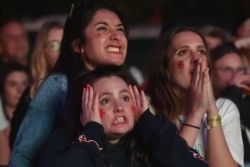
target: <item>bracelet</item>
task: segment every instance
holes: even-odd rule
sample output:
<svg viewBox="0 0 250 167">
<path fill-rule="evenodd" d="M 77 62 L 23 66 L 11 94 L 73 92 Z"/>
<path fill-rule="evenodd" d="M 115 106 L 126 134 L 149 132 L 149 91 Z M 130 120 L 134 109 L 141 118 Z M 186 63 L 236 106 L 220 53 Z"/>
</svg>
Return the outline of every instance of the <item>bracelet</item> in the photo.
<svg viewBox="0 0 250 167">
<path fill-rule="evenodd" d="M 196 129 L 200 129 L 200 127 L 189 124 L 183 123 L 182 125 L 188 126 Z"/>
<path fill-rule="evenodd" d="M 214 116 L 207 118 L 208 129 L 215 128 L 216 127 L 220 127 L 221 125 L 221 116 L 219 115 L 215 116 Z"/>
</svg>

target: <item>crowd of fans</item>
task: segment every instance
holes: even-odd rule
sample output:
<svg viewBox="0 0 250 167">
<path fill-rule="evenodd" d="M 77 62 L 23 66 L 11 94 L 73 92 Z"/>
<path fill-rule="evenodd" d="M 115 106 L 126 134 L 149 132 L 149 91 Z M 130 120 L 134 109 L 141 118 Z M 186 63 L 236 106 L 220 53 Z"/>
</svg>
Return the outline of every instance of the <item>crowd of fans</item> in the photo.
<svg viewBox="0 0 250 167">
<path fill-rule="evenodd" d="M 127 54 L 129 31 L 123 15 L 111 3 L 95 0 L 72 4 L 71 9 L 65 23 L 55 20 L 45 22 L 37 32 L 34 47 L 31 49 L 27 31 L 22 23 L 16 20 L 8 20 L 1 22 L 0 27 L 0 166 L 20 167 L 37 166 L 81 166 L 85 163 L 91 166 L 185 166 L 225 166 L 229 167 L 241 166 L 250 167 L 250 16 L 245 16 L 235 21 L 230 31 L 219 26 L 210 24 L 199 27 L 177 23 L 167 28 L 163 26 L 154 48 L 152 56 L 149 60 L 149 68 L 143 72 L 144 76 L 135 77 L 136 67 L 127 71 L 129 65 L 124 64 Z"/>
</svg>

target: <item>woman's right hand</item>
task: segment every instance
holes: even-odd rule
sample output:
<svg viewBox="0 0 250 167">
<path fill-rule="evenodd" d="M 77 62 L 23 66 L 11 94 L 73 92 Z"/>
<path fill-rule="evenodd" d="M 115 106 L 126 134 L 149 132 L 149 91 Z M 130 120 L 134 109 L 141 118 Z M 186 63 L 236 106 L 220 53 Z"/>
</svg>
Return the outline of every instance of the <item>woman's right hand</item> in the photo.
<svg viewBox="0 0 250 167">
<path fill-rule="evenodd" d="M 86 125 L 88 122 L 93 121 L 98 123 L 101 124 L 101 119 L 99 111 L 98 97 L 99 97 L 98 93 L 94 93 L 91 85 L 87 85 L 84 89 L 83 87 L 82 100 L 82 114 L 81 112 L 80 118 L 82 126 Z"/>
<path fill-rule="evenodd" d="M 238 72 L 237 72 L 233 75 L 232 76 L 230 80 L 228 82 L 228 86 L 236 86 L 247 91 L 250 91 L 250 74 L 246 74 L 244 71 L 240 71 Z"/>
</svg>

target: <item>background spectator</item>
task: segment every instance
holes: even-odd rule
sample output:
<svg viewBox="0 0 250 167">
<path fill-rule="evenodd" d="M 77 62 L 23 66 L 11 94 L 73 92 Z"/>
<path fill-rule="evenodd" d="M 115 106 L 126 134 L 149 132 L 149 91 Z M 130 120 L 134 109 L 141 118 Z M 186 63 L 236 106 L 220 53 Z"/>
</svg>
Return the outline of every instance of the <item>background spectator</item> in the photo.
<svg viewBox="0 0 250 167">
<path fill-rule="evenodd" d="M 26 68 L 19 64 L 9 63 L 4 64 L 6 65 L 1 66 L 0 73 L 0 93 L 2 96 L 2 102 L 4 113 L 7 119 L 11 122 L 15 108 L 24 90 L 25 90 L 29 83 L 29 76 L 27 71 Z M 0 165 L 5 165 L 7 166 L 9 161 L 10 151 L 8 139 L 9 135 L 10 126 L 8 126 L 8 127 L 1 131 L 0 134 Z"/>
</svg>

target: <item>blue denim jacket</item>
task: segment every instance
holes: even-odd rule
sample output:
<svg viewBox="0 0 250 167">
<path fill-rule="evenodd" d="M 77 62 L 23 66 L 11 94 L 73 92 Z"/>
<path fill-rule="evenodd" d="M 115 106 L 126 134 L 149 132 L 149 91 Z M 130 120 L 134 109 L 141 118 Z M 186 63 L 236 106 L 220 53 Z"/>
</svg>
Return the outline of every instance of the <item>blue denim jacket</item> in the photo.
<svg viewBox="0 0 250 167">
<path fill-rule="evenodd" d="M 61 115 L 62 117 L 65 112 L 66 106 L 66 99 L 68 87 L 67 77 L 62 74 L 56 73 L 49 76 L 41 85 L 37 93 L 34 98 L 31 102 L 27 113 L 21 125 L 16 138 L 10 160 L 9 167 L 31 167 L 36 154 L 39 148 L 45 139 L 51 131 L 53 127 L 55 122 L 56 116 Z"/>
</svg>

